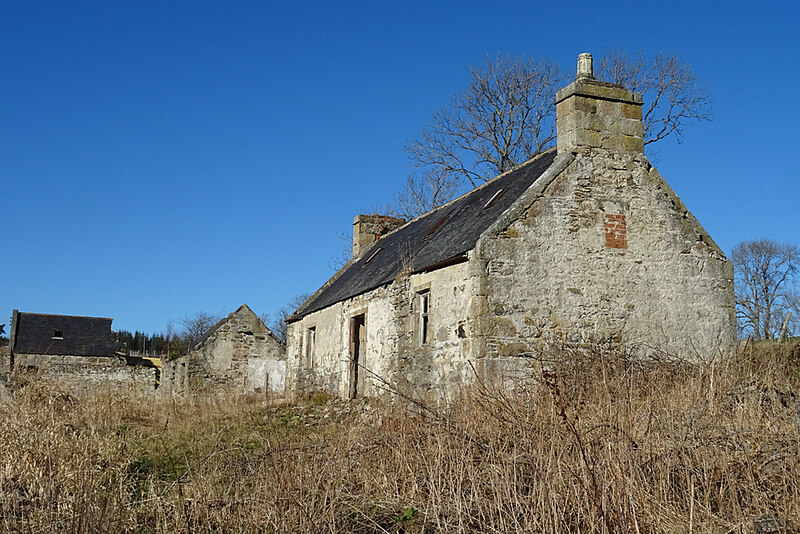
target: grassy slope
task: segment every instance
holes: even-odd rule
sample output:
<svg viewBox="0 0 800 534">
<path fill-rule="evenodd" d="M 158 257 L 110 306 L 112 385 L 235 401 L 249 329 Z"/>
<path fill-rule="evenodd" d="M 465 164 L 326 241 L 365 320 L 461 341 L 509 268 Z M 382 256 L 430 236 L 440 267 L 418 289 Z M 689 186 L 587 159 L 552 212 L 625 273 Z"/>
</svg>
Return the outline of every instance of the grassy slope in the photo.
<svg viewBox="0 0 800 534">
<path fill-rule="evenodd" d="M 567 353 L 545 371 L 536 361 L 513 397 L 475 385 L 449 406 L 429 412 L 405 401 L 389 406 L 331 403 L 278 408 L 248 397 L 197 405 L 163 404 L 104 396 L 78 400 L 45 383 L 30 383 L 0 405 L 0 530 L 12 532 L 565 532 L 751 532 L 768 517 L 800 527 L 800 418 L 796 395 L 800 389 L 800 354 L 795 346 L 757 346 L 733 360 L 699 367 L 630 366 L 610 354 L 572 359 Z"/>
</svg>

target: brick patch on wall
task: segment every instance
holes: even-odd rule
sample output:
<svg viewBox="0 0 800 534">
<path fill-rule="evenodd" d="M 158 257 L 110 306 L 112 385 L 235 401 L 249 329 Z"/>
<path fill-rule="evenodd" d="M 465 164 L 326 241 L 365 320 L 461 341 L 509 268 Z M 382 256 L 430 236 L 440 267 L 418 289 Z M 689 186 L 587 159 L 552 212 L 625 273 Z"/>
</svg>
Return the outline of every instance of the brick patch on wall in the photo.
<svg viewBox="0 0 800 534">
<path fill-rule="evenodd" d="M 605 214 L 605 226 L 604 224 L 606 247 L 610 248 L 627 249 L 626 220 L 625 215 L 611 214 Z"/>
</svg>

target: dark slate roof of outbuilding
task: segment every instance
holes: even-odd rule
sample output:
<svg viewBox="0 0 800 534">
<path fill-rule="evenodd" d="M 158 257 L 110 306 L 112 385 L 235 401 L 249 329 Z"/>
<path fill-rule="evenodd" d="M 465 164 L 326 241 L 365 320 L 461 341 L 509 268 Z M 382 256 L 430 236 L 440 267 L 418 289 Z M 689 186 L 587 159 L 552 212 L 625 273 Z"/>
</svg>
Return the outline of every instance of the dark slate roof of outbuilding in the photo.
<svg viewBox="0 0 800 534">
<path fill-rule="evenodd" d="M 18 354 L 30 354 L 114 357 L 114 335 L 111 329 L 112 319 L 107 318 L 25 313 L 19 312 L 17 319 L 13 351 Z M 53 335 L 57 331 L 62 334 L 60 339 Z"/>
<path fill-rule="evenodd" d="M 503 174 L 453 201 L 410 222 L 384 237 L 370 249 L 357 261 L 346 266 L 319 291 L 295 311 L 289 320 L 296 320 L 308 314 L 389 283 L 405 268 L 415 273 L 447 262 L 463 255 L 474 247 L 478 239 L 552 164 L 556 156 L 556 150 L 551 150 L 512 171 Z M 499 191 L 500 193 L 491 204 L 486 206 Z"/>
</svg>

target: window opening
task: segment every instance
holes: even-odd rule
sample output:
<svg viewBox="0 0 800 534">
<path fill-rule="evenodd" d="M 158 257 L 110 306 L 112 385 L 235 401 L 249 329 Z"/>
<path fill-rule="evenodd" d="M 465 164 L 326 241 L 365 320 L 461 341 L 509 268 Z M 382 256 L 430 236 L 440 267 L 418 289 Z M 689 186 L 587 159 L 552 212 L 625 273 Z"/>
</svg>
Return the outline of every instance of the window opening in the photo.
<svg viewBox="0 0 800 534">
<path fill-rule="evenodd" d="M 316 327 L 311 327 L 307 329 L 306 344 L 306 356 L 308 363 L 309 367 L 313 367 L 314 362 L 315 348 Z"/>
<path fill-rule="evenodd" d="M 52 338 L 55 339 L 63 339 L 63 331 L 59 330 L 54 330 Z"/>
<path fill-rule="evenodd" d="M 418 340 L 420 345 L 424 345 L 428 343 L 429 339 L 429 316 L 430 294 L 429 289 L 421 292 L 417 293 L 418 326 Z"/>
</svg>

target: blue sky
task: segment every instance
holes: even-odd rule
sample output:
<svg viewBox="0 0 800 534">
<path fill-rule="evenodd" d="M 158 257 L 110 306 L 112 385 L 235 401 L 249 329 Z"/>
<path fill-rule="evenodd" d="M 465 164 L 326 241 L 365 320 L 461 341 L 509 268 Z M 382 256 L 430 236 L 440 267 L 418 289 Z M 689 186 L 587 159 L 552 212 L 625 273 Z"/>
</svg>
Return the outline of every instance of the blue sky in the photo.
<svg viewBox="0 0 800 534">
<path fill-rule="evenodd" d="M 767 237 L 798 244 L 800 176 L 795 163 L 798 145 L 800 56 L 797 3 L 645 2 L 622 5 L 617 2 L 330 2 L 25 2 L 4 2 L 0 24 L 0 172 L 3 260 L 0 264 L 0 324 L 13 310 L 113 317 L 115 329 L 158 331 L 194 312 L 229 313 L 245 301 L 258 313 L 273 311 L 299 292 L 313 291 L 333 273 L 329 263 L 345 244 L 336 235 L 351 232 L 353 215 L 390 201 L 411 168 L 402 146 L 421 131 L 430 115 L 468 83 L 469 68 L 499 50 L 556 61 L 572 73 L 578 53 L 620 48 L 677 54 L 707 84 L 715 120 L 689 126 L 680 144 L 671 139 L 656 145 L 658 169 L 724 250 L 743 240 Z"/>
</svg>

